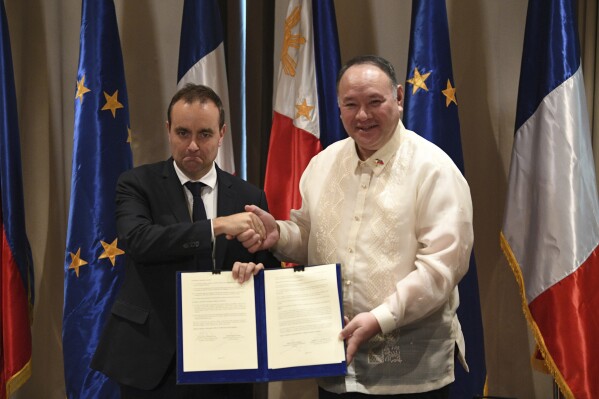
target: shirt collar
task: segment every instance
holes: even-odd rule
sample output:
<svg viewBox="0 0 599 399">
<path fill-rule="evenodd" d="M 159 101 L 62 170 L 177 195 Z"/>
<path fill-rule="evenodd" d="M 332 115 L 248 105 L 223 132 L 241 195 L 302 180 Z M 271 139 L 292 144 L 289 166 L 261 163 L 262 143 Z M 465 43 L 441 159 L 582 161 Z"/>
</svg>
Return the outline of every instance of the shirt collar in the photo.
<svg viewBox="0 0 599 399">
<path fill-rule="evenodd" d="M 360 160 L 354 143 L 354 151 L 358 166 L 359 165 L 366 165 L 373 170 L 374 175 L 378 175 L 383 171 L 385 166 L 391 161 L 391 159 L 396 153 L 400 146 L 402 133 L 405 129 L 401 120 L 399 120 L 395 130 L 389 141 L 367 159 L 363 161 Z"/>
<path fill-rule="evenodd" d="M 173 164 L 176 173 L 182 185 L 190 181 L 193 182 L 201 182 L 208 186 L 213 190 L 215 186 L 217 181 L 217 176 L 216 169 L 213 162 L 210 169 L 203 177 L 198 180 L 193 180 L 186 176 L 183 172 L 173 160 Z"/>
</svg>

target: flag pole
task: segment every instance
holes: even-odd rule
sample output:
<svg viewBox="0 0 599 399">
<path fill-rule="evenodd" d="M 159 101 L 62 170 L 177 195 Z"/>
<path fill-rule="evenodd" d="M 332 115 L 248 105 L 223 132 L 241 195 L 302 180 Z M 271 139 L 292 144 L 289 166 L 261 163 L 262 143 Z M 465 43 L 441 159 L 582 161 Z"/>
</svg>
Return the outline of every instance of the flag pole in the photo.
<svg viewBox="0 0 599 399">
<path fill-rule="evenodd" d="M 554 379 L 553 381 L 553 398 L 556 399 L 564 399 L 564 397 L 561 392 L 557 383 Z"/>
</svg>

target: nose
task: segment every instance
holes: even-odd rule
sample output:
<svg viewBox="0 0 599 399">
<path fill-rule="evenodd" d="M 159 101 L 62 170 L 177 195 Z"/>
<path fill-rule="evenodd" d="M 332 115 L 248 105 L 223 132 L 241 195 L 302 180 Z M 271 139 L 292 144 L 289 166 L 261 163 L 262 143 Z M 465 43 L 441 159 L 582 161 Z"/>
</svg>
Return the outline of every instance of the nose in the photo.
<svg viewBox="0 0 599 399">
<path fill-rule="evenodd" d="M 369 116 L 367 111 L 365 107 L 360 107 L 356 115 L 356 118 L 359 120 L 364 120 L 368 119 Z"/>
<path fill-rule="evenodd" d="M 199 148 L 198 143 L 197 145 L 196 140 L 192 139 L 191 141 L 190 139 L 190 143 L 188 147 L 188 150 L 193 152 L 198 150 Z"/>
</svg>

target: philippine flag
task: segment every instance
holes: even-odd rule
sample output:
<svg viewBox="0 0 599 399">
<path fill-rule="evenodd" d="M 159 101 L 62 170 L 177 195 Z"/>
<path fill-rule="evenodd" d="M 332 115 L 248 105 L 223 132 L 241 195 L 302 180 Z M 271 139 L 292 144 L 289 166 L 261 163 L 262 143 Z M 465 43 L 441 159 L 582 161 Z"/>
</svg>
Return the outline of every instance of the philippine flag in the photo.
<svg viewBox="0 0 599 399">
<path fill-rule="evenodd" d="M 8 398 L 25 383 L 31 375 L 32 340 L 30 326 L 34 297 L 34 271 L 31 250 L 25 227 L 25 217 L 22 182 L 21 156 L 16 97 L 9 32 L 3 1 L 0 5 L 0 160 L 0 252 L 0 399 Z"/>
<path fill-rule="evenodd" d="M 339 49 L 333 0 L 290 0 L 284 26 L 284 36 L 279 68 L 279 73 L 274 96 L 273 117 L 265 177 L 265 191 L 268 199 L 270 212 L 276 219 L 288 219 L 290 209 L 299 209 L 301 202 L 299 190 L 299 180 L 311 158 L 330 144 L 345 137 L 339 116 L 336 93 L 336 75 L 340 67 Z"/>
</svg>

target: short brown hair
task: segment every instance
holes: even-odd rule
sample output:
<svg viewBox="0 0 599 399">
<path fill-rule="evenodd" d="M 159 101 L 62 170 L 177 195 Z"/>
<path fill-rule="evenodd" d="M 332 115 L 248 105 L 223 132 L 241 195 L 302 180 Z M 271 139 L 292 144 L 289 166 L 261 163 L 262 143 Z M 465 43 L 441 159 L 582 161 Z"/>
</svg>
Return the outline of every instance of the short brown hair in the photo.
<svg viewBox="0 0 599 399">
<path fill-rule="evenodd" d="M 171 111 L 174 104 L 181 100 L 189 104 L 198 101 L 203 104 L 209 101 L 213 102 L 217 107 L 219 111 L 219 128 L 222 129 L 225 122 L 225 112 L 222 101 L 216 92 L 207 86 L 189 83 L 182 88 L 178 90 L 172 98 L 167 110 L 167 120 L 170 126 L 171 120 Z"/>
</svg>

